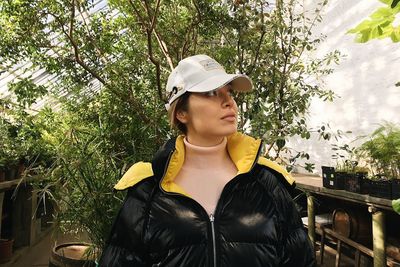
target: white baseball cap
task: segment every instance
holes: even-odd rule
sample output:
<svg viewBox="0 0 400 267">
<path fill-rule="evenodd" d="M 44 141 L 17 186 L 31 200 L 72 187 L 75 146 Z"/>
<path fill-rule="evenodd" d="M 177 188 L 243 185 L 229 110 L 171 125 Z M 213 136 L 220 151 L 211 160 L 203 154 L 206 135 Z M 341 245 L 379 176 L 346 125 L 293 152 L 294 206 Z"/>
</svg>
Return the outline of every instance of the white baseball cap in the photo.
<svg viewBox="0 0 400 267">
<path fill-rule="evenodd" d="M 170 74 L 167 83 L 166 90 L 169 95 L 168 103 L 165 105 L 167 110 L 169 110 L 171 104 L 186 92 L 208 92 L 222 87 L 229 83 L 231 83 L 233 90 L 242 92 L 251 91 L 253 87 L 252 82 L 249 77 L 243 74 L 227 74 L 224 69 L 217 61 L 206 55 L 196 55 L 182 59 Z"/>
</svg>

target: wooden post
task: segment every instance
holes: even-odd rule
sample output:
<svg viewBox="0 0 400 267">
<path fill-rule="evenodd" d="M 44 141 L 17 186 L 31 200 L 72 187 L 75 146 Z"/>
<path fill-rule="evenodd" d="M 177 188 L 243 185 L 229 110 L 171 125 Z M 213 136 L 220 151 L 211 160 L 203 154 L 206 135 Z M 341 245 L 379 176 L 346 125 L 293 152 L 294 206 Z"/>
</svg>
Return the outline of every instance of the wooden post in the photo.
<svg viewBox="0 0 400 267">
<path fill-rule="evenodd" d="M 337 251 L 335 261 L 335 267 L 339 267 L 340 266 L 341 256 L 341 251 L 342 243 L 341 243 L 342 241 L 338 239 L 337 240 Z"/>
<path fill-rule="evenodd" d="M 385 214 L 383 211 L 379 210 L 372 206 L 367 209 L 372 213 L 372 221 L 373 243 L 373 255 L 374 267 L 379 267 L 386 266 L 386 235 L 385 218 Z"/>
<path fill-rule="evenodd" d="M 32 245 L 32 215 L 34 210 L 33 207 L 35 199 L 32 194 L 32 185 L 21 184 L 15 191 L 15 199 L 13 200 L 12 213 L 12 219 L 11 217 L 12 225 L 12 235 L 14 239 L 14 247 L 17 248 Z"/>
<path fill-rule="evenodd" d="M 314 201 L 313 197 L 314 198 L 311 194 L 307 194 L 307 198 L 308 216 L 308 235 L 312 243 L 312 245 L 314 253 L 315 253 L 315 218 Z"/>
<path fill-rule="evenodd" d="M 355 264 L 354 266 L 356 267 L 360 267 L 360 258 L 361 254 L 359 249 L 356 249 L 355 256 Z"/>
<path fill-rule="evenodd" d="M 5 192 L 3 191 L 4 192 L 0 192 L 0 237 L 1 235 L 2 219 L 2 215 L 3 205 Z"/>
</svg>

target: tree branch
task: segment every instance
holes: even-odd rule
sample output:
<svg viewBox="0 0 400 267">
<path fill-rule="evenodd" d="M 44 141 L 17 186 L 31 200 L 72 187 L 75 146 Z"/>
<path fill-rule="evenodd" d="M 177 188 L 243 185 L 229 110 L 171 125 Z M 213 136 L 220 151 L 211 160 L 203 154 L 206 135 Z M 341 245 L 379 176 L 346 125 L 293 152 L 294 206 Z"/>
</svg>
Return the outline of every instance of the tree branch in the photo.
<svg viewBox="0 0 400 267">
<path fill-rule="evenodd" d="M 100 48 L 96 43 L 96 42 L 92 34 L 91 34 L 89 26 L 87 22 L 79 4 L 78 2 L 77 6 L 78 10 L 83 22 L 84 22 L 85 28 L 87 33 L 87 37 L 91 43 L 93 45 L 98 56 L 103 63 L 103 64 L 107 64 L 108 62 Z M 87 14 L 87 12 L 88 11 L 84 10 L 84 13 Z M 88 17 L 89 19 L 89 16 Z"/>
<path fill-rule="evenodd" d="M 256 53 L 255 57 L 254 58 L 252 63 L 251 64 L 251 68 L 248 72 L 247 74 L 250 75 L 253 71 L 258 60 L 259 55 L 261 47 L 264 37 L 266 33 L 264 23 L 264 13 L 263 4 L 261 1 L 260 7 L 261 5 L 261 10 L 260 15 L 261 13 L 261 18 L 262 32 L 257 46 Z"/>
<path fill-rule="evenodd" d="M 167 47 L 165 43 L 162 39 L 159 33 L 154 28 L 154 33 L 161 49 L 163 53 L 166 58 L 172 72 L 173 68 L 174 70 L 174 66 L 172 60 L 172 59 L 169 54 Z"/>
<path fill-rule="evenodd" d="M 80 57 L 78 46 L 76 42 L 73 38 L 73 29 L 75 13 L 75 7 L 74 0 L 72 0 L 72 4 L 70 20 L 70 24 L 69 33 L 65 30 L 63 22 L 59 19 L 59 17 L 51 13 L 48 14 L 50 14 L 55 18 L 61 27 L 62 32 L 64 33 L 71 43 L 73 47 L 74 51 L 75 61 L 84 69 L 97 79 L 104 85 L 106 85 L 106 81 L 97 73 L 84 63 L 82 59 Z"/>
<path fill-rule="evenodd" d="M 152 34 L 155 29 L 156 25 L 156 20 L 159 10 L 161 0 L 157 0 L 156 4 L 156 8 L 153 16 L 149 7 L 147 1 L 140 1 L 142 7 L 146 10 L 148 18 L 148 22 L 141 16 L 139 11 L 131 0 L 129 1 L 133 9 L 144 28 L 146 34 L 147 40 L 148 56 L 150 60 L 154 65 L 156 69 L 156 80 L 158 96 L 161 101 L 166 102 L 166 100 L 164 99 L 162 91 L 163 91 L 161 83 L 161 71 L 160 62 L 154 56 L 153 51 Z M 158 39 L 160 37 L 156 35 L 157 39 L 159 43 L 162 51 L 167 51 L 165 46 L 163 47 L 162 41 Z"/>
</svg>

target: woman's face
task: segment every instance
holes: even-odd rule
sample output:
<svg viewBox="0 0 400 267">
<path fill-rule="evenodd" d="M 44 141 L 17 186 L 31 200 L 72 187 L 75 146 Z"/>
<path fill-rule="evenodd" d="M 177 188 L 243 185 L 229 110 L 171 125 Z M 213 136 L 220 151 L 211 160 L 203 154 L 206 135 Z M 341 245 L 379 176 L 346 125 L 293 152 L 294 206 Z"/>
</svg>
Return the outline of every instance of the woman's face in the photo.
<svg viewBox="0 0 400 267">
<path fill-rule="evenodd" d="M 219 89 L 205 93 L 191 93 L 188 100 L 188 110 L 178 112 L 177 115 L 178 120 L 185 124 L 187 128 L 187 137 L 189 142 L 196 145 L 211 146 L 218 144 L 224 137 L 232 134 L 237 131 L 237 119 L 238 107 L 232 95 L 232 90 L 230 85 L 227 85 Z"/>
</svg>

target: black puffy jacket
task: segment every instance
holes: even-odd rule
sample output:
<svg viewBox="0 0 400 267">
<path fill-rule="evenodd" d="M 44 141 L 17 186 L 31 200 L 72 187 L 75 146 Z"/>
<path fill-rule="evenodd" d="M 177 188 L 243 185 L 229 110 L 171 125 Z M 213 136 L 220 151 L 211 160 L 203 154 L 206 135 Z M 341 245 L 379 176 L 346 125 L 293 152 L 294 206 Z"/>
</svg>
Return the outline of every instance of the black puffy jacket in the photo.
<svg viewBox="0 0 400 267">
<path fill-rule="evenodd" d="M 173 181 L 182 166 L 184 158 L 184 147 L 182 135 L 167 142 L 156 155 L 152 163 L 139 162 L 132 166 L 115 187 L 118 190 L 128 189 L 126 198 L 115 221 L 109 238 L 100 260 L 100 266 L 167 266 L 172 267 L 183 266 L 194 267 L 198 266 L 241 267 L 294 266 L 299 267 L 316 265 L 311 244 L 303 227 L 302 222 L 287 189 L 294 187 L 294 182 L 288 173 L 278 165 L 259 156 L 261 141 L 242 134 L 238 133 L 228 137 L 227 149 L 238 170 L 238 175 L 226 184 L 222 192 L 214 214 L 209 216 L 201 205 L 190 197 Z"/>
</svg>

